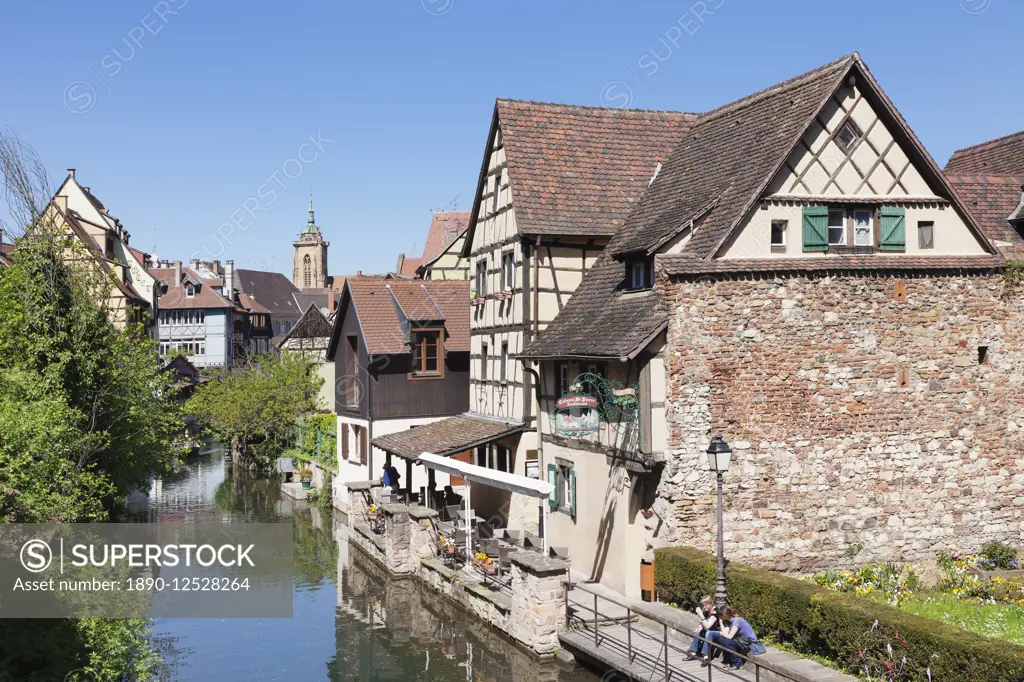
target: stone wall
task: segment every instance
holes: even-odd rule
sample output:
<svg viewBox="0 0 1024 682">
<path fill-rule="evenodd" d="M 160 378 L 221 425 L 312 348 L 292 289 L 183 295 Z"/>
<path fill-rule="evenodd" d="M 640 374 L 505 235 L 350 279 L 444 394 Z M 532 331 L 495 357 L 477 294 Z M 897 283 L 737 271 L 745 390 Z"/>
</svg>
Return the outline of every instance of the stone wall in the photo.
<svg viewBox="0 0 1024 682">
<path fill-rule="evenodd" d="M 665 522 L 656 544 L 689 544 L 709 551 L 714 547 L 714 487 L 704 451 L 710 436 L 721 433 L 734 449 L 732 468 L 725 476 L 726 548 L 728 557 L 776 570 L 802 572 L 890 559 L 926 564 L 943 548 L 953 552 L 976 551 L 986 540 L 1024 542 L 1024 459 L 1020 429 L 1024 427 L 1024 356 L 1020 295 L 1003 300 L 1003 275 L 844 274 L 687 281 L 664 283 L 669 320 L 667 357 L 670 458 L 660 483 L 655 511 Z"/>
</svg>

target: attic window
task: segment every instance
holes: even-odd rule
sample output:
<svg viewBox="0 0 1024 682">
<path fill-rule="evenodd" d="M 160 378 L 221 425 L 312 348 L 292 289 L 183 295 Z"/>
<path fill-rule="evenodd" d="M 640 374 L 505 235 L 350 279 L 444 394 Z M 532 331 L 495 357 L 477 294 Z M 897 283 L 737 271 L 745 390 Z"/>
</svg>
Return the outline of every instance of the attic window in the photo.
<svg viewBox="0 0 1024 682">
<path fill-rule="evenodd" d="M 185 288 L 185 293 L 187 298 L 194 298 L 195 294 L 195 288 L 191 285 L 187 285 Z"/>
<path fill-rule="evenodd" d="M 841 128 L 836 138 L 837 144 L 847 152 L 851 152 L 854 147 L 861 138 L 862 134 L 856 124 L 851 120 L 847 120 Z"/>
<path fill-rule="evenodd" d="M 654 283 L 653 263 L 650 261 L 636 261 L 628 264 L 627 269 L 627 290 L 639 290 L 652 288 Z"/>
</svg>

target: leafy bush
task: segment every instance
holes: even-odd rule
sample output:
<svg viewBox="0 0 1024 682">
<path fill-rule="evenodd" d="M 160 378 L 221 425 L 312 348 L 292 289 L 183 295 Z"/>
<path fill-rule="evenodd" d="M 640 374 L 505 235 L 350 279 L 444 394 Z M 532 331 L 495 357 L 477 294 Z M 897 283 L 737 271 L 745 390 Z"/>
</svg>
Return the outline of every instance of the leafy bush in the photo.
<svg viewBox="0 0 1024 682">
<path fill-rule="evenodd" d="M 977 565 L 984 570 L 1013 570 L 1018 568 L 1017 554 L 1015 549 L 999 541 L 993 541 L 986 544 L 982 547 L 981 557 Z"/>
<path fill-rule="evenodd" d="M 850 673 L 862 674 L 871 660 L 884 664 L 890 645 L 897 660 L 907 659 L 902 679 L 927 680 L 929 669 L 933 680 L 985 680 L 989 682 L 1018 682 L 1024 678 L 1024 647 L 971 635 L 960 629 L 907 613 L 881 603 L 827 590 L 811 583 L 731 562 L 727 567 L 727 584 L 730 602 L 753 626 L 758 634 L 791 644 L 799 651 L 840 661 Z M 713 593 L 716 565 L 714 556 L 689 548 L 664 548 L 656 551 L 655 582 L 661 599 L 695 608 L 701 595 Z M 885 652 L 865 650 L 865 646 L 879 647 L 885 641 Z"/>
</svg>

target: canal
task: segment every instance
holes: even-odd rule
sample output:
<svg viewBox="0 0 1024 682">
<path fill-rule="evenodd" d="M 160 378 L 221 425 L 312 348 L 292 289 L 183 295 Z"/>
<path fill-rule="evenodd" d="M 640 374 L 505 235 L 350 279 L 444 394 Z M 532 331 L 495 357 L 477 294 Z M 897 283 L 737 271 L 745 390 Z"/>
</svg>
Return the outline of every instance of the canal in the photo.
<svg viewBox="0 0 1024 682">
<path fill-rule="evenodd" d="M 552 661 L 539 661 L 416 580 L 391 580 L 379 566 L 347 542 L 347 527 L 333 514 L 280 495 L 277 482 L 232 469 L 218 445 L 208 445 L 177 474 L 155 482 L 149 495 L 132 495 L 127 506 L 130 521 L 231 523 L 245 521 L 293 523 L 294 538 L 294 616 L 290 619 L 158 619 L 153 634 L 167 667 L 160 681 L 281 681 L 399 680 L 497 682 L 525 680 L 541 682 L 596 682 L 598 677 L 580 668 Z"/>
</svg>

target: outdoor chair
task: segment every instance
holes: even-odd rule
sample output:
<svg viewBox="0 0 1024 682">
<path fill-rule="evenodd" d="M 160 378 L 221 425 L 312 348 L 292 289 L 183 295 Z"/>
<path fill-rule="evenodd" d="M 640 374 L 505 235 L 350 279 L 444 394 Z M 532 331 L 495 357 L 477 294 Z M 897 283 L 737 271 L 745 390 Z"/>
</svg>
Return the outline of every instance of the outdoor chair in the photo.
<svg viewBox="0 0 1024 682">
<path fill-rule="evenodd" d="M 550 556 L 556 558 L 565 560 L 569 560 L 569 549 L 566 547 L 550 547 L 549 552 Z"/>
<path fill-rule="evenodd" d="M 483 539 L 479 541 L 479 551 L 490 557 L 497 557 L 499 554 L 499 547 L 497 539 L 490 538 L 488 539 Z"/>
<path fill-rule="evenodd" d="M 539 538 L 529 533 L 524 533 L 523 546 L 526 549 L 539 552 L 543 551 L 543 541 Z"/>
<path fill-rule="evenodd" d="M 455 521 L 460 509 L 458 506 L 445 506 L 445 514 L 448 521 Z"/>
<path fill-rule="evenodd" d="M 454 531 L 454 523 L 449 521 L 435 521 L 436 527 L 439 533 L 446 535 L 451 535 Z"/>
<path fill-rule="evenodd" d="M 514 545 L 521 545 L 523 538 L 523 532 L 520 530 L 514 530 L 504 529 L 505 537 L 507 541 Z"/>
</svg>

